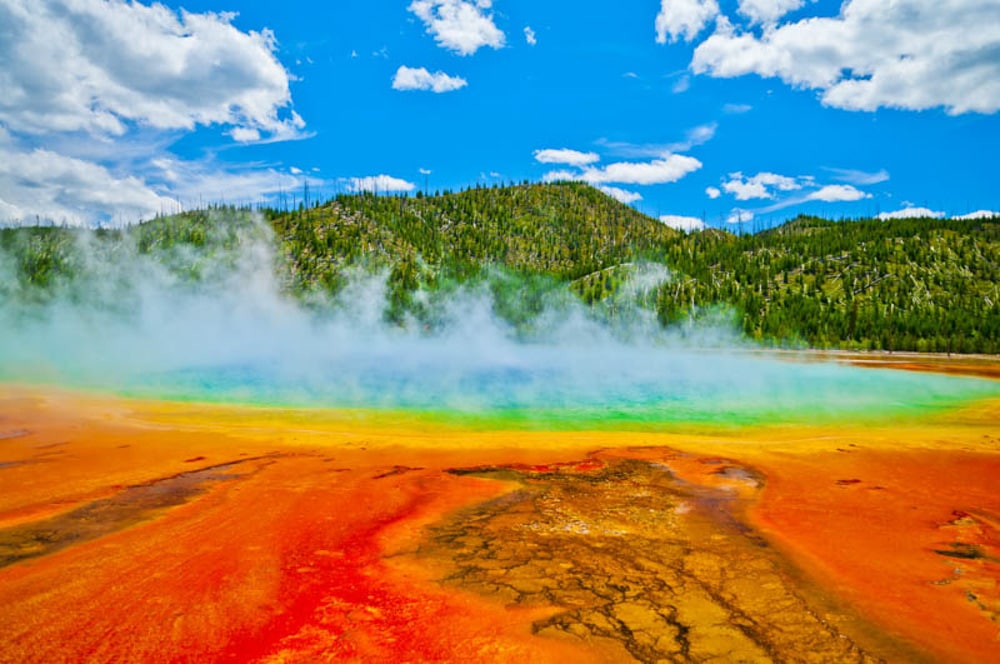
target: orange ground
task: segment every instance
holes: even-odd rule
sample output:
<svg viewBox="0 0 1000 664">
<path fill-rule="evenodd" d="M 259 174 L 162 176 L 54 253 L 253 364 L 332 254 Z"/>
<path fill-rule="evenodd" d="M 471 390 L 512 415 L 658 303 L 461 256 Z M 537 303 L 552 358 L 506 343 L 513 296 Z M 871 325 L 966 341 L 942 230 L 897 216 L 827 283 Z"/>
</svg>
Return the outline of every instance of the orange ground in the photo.
<svg viewBox="0 0 1000 664">
<path fill-rule="evenodd" d="M 753 519 L 824 585 L 842 595 L 886 627 L 919 642 L 923 647 L 947 660 L 974 662 L 998 661 L 1000 651 L 1000 454 L 932 449 L 899 452 L 850 448 L 842 452 L 825 452 L 789 458 L 764 466 L 769 482 Z"/>
<path fill-rule="evenodd" d="M 534 629 L 566 607 L 508 600 L 459 581 L 440 582 L 454 563 L 446 545 L 427 546 L 429 529 L 469 518 L 456 510 L 495 505 L 483 528 L 520 533 L 538 508 L 581 489 L 561 484 L 564 476 L 580 477 L 592 501 L 622 495 L 626 507 L 645 491 L 627 474 L 600 476 L 621 459 L 642 460 L 670 470 L 678 496 L 673 527 L 697 533 L 706 550 L 684 559 L 694 575 L 693 562 L 719 553 L 712 547 L 746 537 L 740 555 L 769 542 L 756 565 L 810 608 L 819 624 L 836 623 L 858 652 L 891 659 L 899 653 L 925 653 L 930 661 L 988 662 L 1000 653 L 1000 438 L 1000 404 L 988 403 L 947 419 L 875 429 L 794 427 L 715 434 L 469 432 L 412 422 L 390 424 L 355 413 L 315 413 L 110 400 L 8 387 L 0 390 L 0 662 L 123 661 L 607 661 L 630 657 L 613 639 L 591 638 L 562 621 L 563 631 Z M 628 521 L 635 547 L 656 528 L 656 517 L 603 513 L 574 511 L 572 536 L 596 538 L 593 519 Z M 541 503 L 523 502 L 516 531 L 503 501 L 530 489 Z M 691 633 L 722 620 L 707 608 L 679 607 L 692 616 Z M 754 593 L 757 571 L 732 579 L 723 593 Z M 564 567 L 555 538 L 536 535 L 555 570 Z M 447 468 L 501 468 L 492 475 L 447 473 Z M 766 648 L 751 661 L 793 656 Z M 619 616 L 639 611 L 630 599 L 614 608 Z M 727 636 L 717 629 L 703 642 L 717 648 Z M 700 514 L 687 515 L 687 503 L 700 501 Z"/>
</svg>

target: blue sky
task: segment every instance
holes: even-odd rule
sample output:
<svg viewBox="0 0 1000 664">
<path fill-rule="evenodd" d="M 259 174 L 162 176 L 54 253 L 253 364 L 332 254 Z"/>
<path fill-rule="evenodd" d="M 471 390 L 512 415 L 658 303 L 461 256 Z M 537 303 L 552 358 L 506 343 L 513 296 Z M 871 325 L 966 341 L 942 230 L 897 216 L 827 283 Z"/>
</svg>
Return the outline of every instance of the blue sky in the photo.
<svg viewBox="0 0 1000 664">
<path fill-rule="evenodd" d="M 183 1 L 158 4 L 99 0 L 0 0 L 0 222 L 128 223 L 157 214 L 222 200 L 238 203 L 300 199 L 306 182 L 314 200 L 364 188 L 411 192 L 526 180 L 582 179 L 674 226 L 724 225 L 739 220 L 760 228 L 803 213 L 850 217 L 900 213 L 955 216 L 999 209 L 1000 3 L 995 0 L 625 0 L 621 2 L 494 0 Z"/>
</svg>

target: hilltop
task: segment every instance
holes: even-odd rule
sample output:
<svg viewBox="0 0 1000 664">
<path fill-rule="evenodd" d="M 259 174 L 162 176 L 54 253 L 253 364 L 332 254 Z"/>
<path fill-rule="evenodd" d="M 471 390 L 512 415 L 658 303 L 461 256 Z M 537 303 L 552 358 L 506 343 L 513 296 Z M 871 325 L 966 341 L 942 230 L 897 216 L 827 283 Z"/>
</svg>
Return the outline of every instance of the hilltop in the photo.
<svg viewBox="0 0 1000 664">
<path fill-rule="evenodd" d="M 432 268 L 465 271 L 486 265 L 501 266 L 516 272 L 550 275 L 559 279 L 574 279 L 632 259 L 638 253 L 656 251 L 680 236 L 678 232 L 588 186 L 577 183 L 559 183 L 547 185 L 529 184 L 504 187 L 470 189 L 462 192 L 410 197 L 387 197 L 367 193 L 339 196 L 324 204 L 294 213 L 270 212 L 269 217 L 300 284 L 319 282 L 330 264 L 341 266 L 360 260 L 391 263 L 417 259 Z"/>
<path fill-rule="evenodd" d="M 471 189 L 463 192 L 410 196 L 343 195 L 317 205 L 293 211 L 264 210 L 265 228 L 249 210 L 218 208 L 156 219 L 124 230 L 29 228 L 0 230 L 0 248 L 12 273 L 0 286 L 0 298 L 38 301 L 53 289 L 73 284 L 88 267 L 78 248 L 124 244 L 161 262 L 180 279 L 211 279 L 214 261 L 232 262 L 250 238 L 272 242 L 278 258 L 275 269 L 288 293 L 306 300 L 340 291 L 352 272 L 384 272 L 388 275 L 386 318 L 400 324 L 424 313 L 417 291 L 440 292 L 459 284 L 479 281 L 489 284 L 498 314 L 517 322 L 541 310 L 544 293 L 570 291 L 591 306 L 603 302 L 643 266 L 665 266 L 671 275 L 644 300 L 666 326 L 721 315 L 750 337 L 769 344 L 841 349 L 997 353 L 1000 346 L 1000 219 L 958 220 L 934 219 L 835 221 L 801 216 L 779 227 L 753 235 L 736 235 L 715 228 L 689 234 L 680 233 L 582 183 L 557 183 Z"/>
</svg>

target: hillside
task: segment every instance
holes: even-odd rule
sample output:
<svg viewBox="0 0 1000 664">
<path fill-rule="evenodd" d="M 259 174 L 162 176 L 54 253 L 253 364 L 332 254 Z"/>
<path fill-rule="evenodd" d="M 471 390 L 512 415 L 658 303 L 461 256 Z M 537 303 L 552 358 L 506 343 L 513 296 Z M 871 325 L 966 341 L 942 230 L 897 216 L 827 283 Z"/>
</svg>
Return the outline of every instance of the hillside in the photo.
<svg viewBox="0 0 1000 664">
<path fill-rule="evenodd" d="M 812 347 L 835 348 L 997 353 L 1000 344 L 1000 219 L 959 221 L 939 219 L 832 221 L 802 216 L 782 226 L 757 235 L 706 242 L 695 233 L 670 246 L 664 260 L 686 278 L 674 285 L 676 291 L 660 301 L 661 311 L 675 318 L 712 302 L 728 302 L 739 308 L 744 333 L 759 339 L 797 339 Z"/>
<path fill-rule="evenodd" d="M 519 273 L 546 274 L 561 280 L 574 279 L 632 259 L 638 253 L 657 251 L 679 237 L 679 233 L 588 186 L 574 183 L 475 189 L 426 197 L 390 197 L 365 194 L 339 196 L 328 203 L 295 213 L 270 213 L 269 217 L 300 287 L 324 282 L 330 270 L 361 261 L 383 263 L 417 260 L 431 269 L 467 274 L 486 265 L 501 266 Z"/>
<path fill-rule="evenodd" d="M 102 261 L 112 261 L 122 247 L 156 259 L 176 280 L 197 283 L 212 279 L 220 265 L 234 264 L 249 241 L 273 241 L 277 251 L 276 271 L 286 291 L 315 303 L 317 295 L 338 293 L 352 273 L 387 271 L 386 319 L 398 323 L 428 316 L 418 291 L 442 292 L 459 283 L 485 282 L 493 292 L 495 312 L 517 324 L 544 309 L 544 294 L 569 289 L 591 306 L 604 300 L 644 266 L 665 266 L 672 275 L 646 299 L 664 325 L 723 315 L 750 337 L 765 343 L 830 348 L 995 353 L 1000 349 L 1000 219 L 962 221 L 933 219 L 833 221 L 804 216 L 760 234 L 739 236 L 713 229 L 687 235 L 669 228 L 583 184 L 563 183 L 547 185 L 529 184 L 414 197 L 347 195 L 299 211 L 264 211 L 270 229 L 261 227 L 249 210 L 214 209 L 158 219 L 122 231 L 40 228 L 0 229 L 0 297 L 6 302 L 41 302 L 61 288 L 83 298 Z"/>
</svg>

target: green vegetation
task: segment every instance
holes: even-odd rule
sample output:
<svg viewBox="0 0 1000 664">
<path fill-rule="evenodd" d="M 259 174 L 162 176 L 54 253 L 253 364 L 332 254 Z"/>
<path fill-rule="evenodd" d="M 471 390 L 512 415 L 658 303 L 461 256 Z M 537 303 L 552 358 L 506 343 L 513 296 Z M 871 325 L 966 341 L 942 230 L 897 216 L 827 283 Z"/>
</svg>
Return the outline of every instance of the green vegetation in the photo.
<svg viewBox="0 0 1000 664">
<path fill-rule="evenodd" d="M 529 321 L 553 294 L 575 293 L 585 304 L 613 312 L 614 295 L 645 266 L 665 265 L 672 275 L 645 293 L 644 301 L 666 326 L 728 313 L 745 334 L 763 343 L 828 348 L 1000 353 L 1000 219 L 946 220 L 935 219 L 832 221 L 803 216 L 767 232 L 739 236 L 717 229 L 681 234 L 581 183 L 475 188 L 461 193 L 392 197 L 364 194 L 341 196 L 314 207 L 292 211 L 264 210 L 276 247 L 276 271 L 285 290 L 309 303 L 338 292 L 358 270 L 387 273 L 386 317 L 399 325 L 410 319 L 428 324 L 428 297 L 445 296 L 460 284 L 481 284 L 492 292 L 495 312 L 518 326 Z M 239 261 L 240 249 L 268 234 L 247 210 L 217 208 L 158 219 L 124 230 L 32 228 L 0 229 L 0 301 L 38 302 L 79 281 L 81 271 L 94 271 L 94 246 L 107 261 L 126 249 L 154 257 L 180 283 L 202 283 L 212 277 L 214 266 Z"/>
<path fill-rule="evenodd" d="M 664 260 L 681 274 L 670 293 L 662 293 L 658 311 L 675 317 L 710 302 L 730 302 L 739 309 L 745 334 L 764 341 L 798 341 L 811 347 L 853 349 L 977 353 L 1000 352 L 1000 219 L 960 221 L 931 219 L 832 221 L 802 216 L 783 226 L 752 236 L 732 237 L 714 232 L 691 235 L 669 247 Z"/>
</svg>

